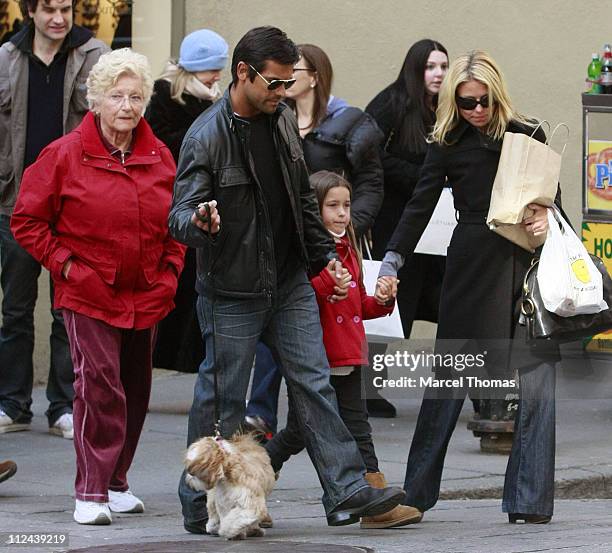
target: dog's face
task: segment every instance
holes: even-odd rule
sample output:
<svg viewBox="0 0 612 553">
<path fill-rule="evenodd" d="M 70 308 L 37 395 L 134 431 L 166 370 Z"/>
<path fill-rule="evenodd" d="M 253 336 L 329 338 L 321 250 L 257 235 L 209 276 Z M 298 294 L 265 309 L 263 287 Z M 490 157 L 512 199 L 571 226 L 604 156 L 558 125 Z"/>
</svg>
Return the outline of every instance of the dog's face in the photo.
<svg viewBox="0 0 612 553">
<path fill-rule="evenodd" d="M 221 446 L 220 442 L 211 437 L 205 437 L 195 442 L 189 446 L 184 460 L 184 464 L 187 472 L 186 483 L 192 488 L 199 491 L 206 491 L 214 488 L 219 479 L 224 478 L 224 464 L 226 460 L 227 452 Z"/>
</svg>

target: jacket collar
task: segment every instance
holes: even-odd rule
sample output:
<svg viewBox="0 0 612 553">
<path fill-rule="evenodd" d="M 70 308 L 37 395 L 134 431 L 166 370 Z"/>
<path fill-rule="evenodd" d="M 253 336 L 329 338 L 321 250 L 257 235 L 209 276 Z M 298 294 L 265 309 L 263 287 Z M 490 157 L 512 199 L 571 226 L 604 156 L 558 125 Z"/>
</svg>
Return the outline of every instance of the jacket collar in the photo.
<svg viewBox="0 0 612 553">
<path fill-rule="evenodd" d="M 63 42 L 59 52 L 62 52 L 79 47 L 86 43 L 93 35 L 89 30 L 77 25 L 73 25 Z M 9 40 L 22 52 L 28 54 L 34 53 L 33 52 L 34 25 L 30 22 Z"/>
<path fill-rule="evenodd" d="M 456 142 L 461 139 L 464 134 L 469 130 L 475 132 L 479 132 L 464 119 L 460 117 L 460 120 L 456 127 L 448 133 L 447 142 L 451 144 Z M 511 119 L 506 129 L 507 132 L 521 132 L 525 133 L 530 130 L 529 127 Z M 492 143 L 492 140 L 488 141 Z"/>
<path fill-rule="evenodd" d="M 460 117 L 457 125 L 448 133 L 446 141 L 451 144 L 455 143 L 461 139 L 468 129 L 473 128 L 463 117 Z"/>
<path fill-rule="evenodd" d="M 142 117 L 135 129 L 131 156 L 126 160 L 125 165 L 150 164 L 159 162 L 161 159 L 158 142 L 146 120 Z M 94 114 L 90 111 L 85 116 L 79 128 L 81 136 L 81 140 L 84 153 L 96 158 L 114 159 L 104 145 L 96 124 Z"/>
<path fill-rule="evenodd" d="M 241 117 L 234 112 L 231 101 L 230 90 L 232 85 L 231 83 L 225 91 L 221 100 L 224 104 L 225 112 L 230 122 L 230 127 L 232 130 L 245 131 L 247 130 L 250 124 L 248 120 Z M 281 102 L 277 107 L 274 114 L 271 115 L 275 126 L 281 114 L 288 106 L 285 103 Z"/>
</svg>

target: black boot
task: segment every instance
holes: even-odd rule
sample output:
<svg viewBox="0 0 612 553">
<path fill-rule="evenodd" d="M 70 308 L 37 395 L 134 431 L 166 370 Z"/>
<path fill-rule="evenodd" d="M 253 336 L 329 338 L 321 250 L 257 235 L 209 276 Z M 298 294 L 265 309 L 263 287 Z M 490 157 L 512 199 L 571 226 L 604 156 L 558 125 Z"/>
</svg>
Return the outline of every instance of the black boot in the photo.
<svg viewBox="0 0 612 553">
<path fill-rule="evenodd" d="M 366 399 L 366 403 L 367 409 L 369 416 L 373 417 L 384 418 L 396 418 L 396 408 L 387 400 L 381 396 L 378 397 L 370 399 Z"/>
<path fill-rule="evenodd" d="M 361 517 L 379 515 L 389 511 L 402 502 L 405 496 L 404 490 L 398 487 L 390 487 L 378 489 L 367 486 L 357 492 L 334 508 L 327 516 L 327 522 L 329 526 L 339 526 L 357 523 Z"/>
</svg>

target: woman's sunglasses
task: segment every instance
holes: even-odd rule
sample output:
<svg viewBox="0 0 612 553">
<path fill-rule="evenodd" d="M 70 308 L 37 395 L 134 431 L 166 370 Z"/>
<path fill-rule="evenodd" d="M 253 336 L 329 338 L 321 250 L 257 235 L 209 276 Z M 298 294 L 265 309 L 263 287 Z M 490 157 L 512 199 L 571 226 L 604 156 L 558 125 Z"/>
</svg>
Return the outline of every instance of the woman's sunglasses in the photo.
<svg viewBox="0 0 612 553">
<path fill-rule="evenodd" d="M 285 89 L 289 89 L 296 82 L 295 78 L 285 80 L 281 79 L 274 79 L 269 81 L 262 75 L 251 65 L 249 63 L 249 67 L 266 83 L 268 90 L 272 91 L 277 89 L 281 86 L 284 86 Z"/>
<path fill-rule="evenodd" d="M 483 109 L 489 107 L 489 99 L 488 95 L 484 95 L 478 99 L 467 97 L 456 96 L 456 103 L 460 109 L 468 110 L 472 110 L 476 109 L 477 105 L 481 105 Z"/>
</svg>

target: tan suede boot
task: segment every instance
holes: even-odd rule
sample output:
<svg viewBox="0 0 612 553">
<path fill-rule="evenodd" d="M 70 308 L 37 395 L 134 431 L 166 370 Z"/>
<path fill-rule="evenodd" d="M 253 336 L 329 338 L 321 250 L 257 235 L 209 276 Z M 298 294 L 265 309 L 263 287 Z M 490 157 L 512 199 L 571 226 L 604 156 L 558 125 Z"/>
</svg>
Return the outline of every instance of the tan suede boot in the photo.
<svg viewBox="0 0 612 553">
<path fill-rule="evenodd" d="M 420 522 L 424 514 L 414 507 L 402 505 L 398 505 L 391 510 L 380 515 L 374 516 L 362 517 L 360 527 L 364 529 L 375 529 L 392 528 Z M 386 483 L 384 475 L 380 473 L 366 473 L 365 478 L 368 483 L 371 487 L 381 489 L 386 487 Z"/>
</svg>

